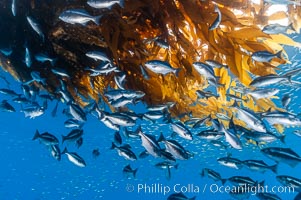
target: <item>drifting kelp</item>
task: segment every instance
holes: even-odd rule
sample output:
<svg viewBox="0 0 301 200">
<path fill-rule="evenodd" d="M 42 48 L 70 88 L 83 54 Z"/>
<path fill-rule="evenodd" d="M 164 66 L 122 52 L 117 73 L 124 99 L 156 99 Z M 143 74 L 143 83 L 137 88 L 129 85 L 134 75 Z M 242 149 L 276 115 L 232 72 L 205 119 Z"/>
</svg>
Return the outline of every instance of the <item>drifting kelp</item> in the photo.
<svg viewBox="0 0 301 200">
<path fill-rule="evenodd" d="M 27 15 L 33 16 L 41 25 L 45 38 L 44 42 L 26 26 L 11 25 L 5 24 L 1 25 L 1 32 L 5 31 L 13 35 L 20 31 L 24 32 L 24 38 L 19 36 L 13 39 L 11 35 L 5 33 L 2 39 L 13 43 L 13 50 L 19 52 L 23 47 L 25 43 L 30 43 L 31 52 L 46 51 L 49 55 L 57 57 L 56 67 L 65 70 L 69 77 L 60 77 L 51 72 L 51 63 L 45 63 L 41 66 L 35 62 L 32 68 L 26 67 L 22 61 L 24 57 L 23 53 L 17 53 L 9 58 L 1 55 L 1 62 L 4 69 L 23 82 L 30 81 L 32 71 L 39 71 L 42 78 L 46 79 L 46 84 L 34 82 L 36 86 L 44 88 L 57 97 L 62 98 L 58 91 L 63 81 L 66 89 L 80 105 L 85 106 L 91 99 L 109 101 L 103 94 L 110 88 L 118 88 L 113 78 L 116 72 L 94 76 L 87 70 L 87 66 L 92 69 L 98 68 L 94 61 L 85 55 L 89 50 L 97 49 L 103 51 L 112 61 L 119 71 L 126 73 L 125 89 L 144 91 L 143 101 L 150 105 L 154 105 L 169 102 L 177 102 L 171 109 L 172 114 L 176 116 L 180 113 L 190 113 L 194 116 L 200 117 L 209 116 L 216 118 L 216 113 L 223 113 L 231 118 L 233 100 L 226 95 L 230 94 L 239 97 L 243 96 L 232 88 L 237 87 L 248 87 L 252 80 L 252 75 L 263 76 L 281 72 L 280 65 L 290 63 L 281 44 L 300 47 L 300 44 L 287 37 L 284 33 L 273 35 L 263 33 L 262 28 L 271 20 L 288 19 L 292 24 L 294 31 L 299 32 L 301 24 L 300 19 L 300 6 L 292 5 L 287 5 L 288 12 L 281 11 L 268 15 L 267 11 L 271 5 L 263 3 L 257 4 L 247 1 L 236 1 L 160 0 L 126 0 L 124 7 L 116 4 L 110 9 L 93 9 L 86 4 L 73 1 L 64 4 L 59 1 L 31 1 L 30 5 L 20 1 L 18 8 L 18 16 L 25 16 L 17 21 L 24 21 Z M 224 66 L 214 69 L 214 74 L 217 78 L 217 95 L 207 98 L 198 98 L 196 91 L 215 90 L 210 88 L 212 84 L 197 72 L 193 66 L 194 62 L 204 62 L 211 59 Z M 94 16 L 101 16 L 99 23 L 88 22 L 82 25 L 65 23 L 59 19 L 60 14 L 67 9 L 85 9 Z M 165 75 L 154 73 L 146 69 L 150 79 L 146 79 L 141 70 L 145 63 L 151 60 L 157 60 L 166 61 L 172 67 L 180 70 L 178 76 L 172 73 Z M 269 108 L 278 109 L 269 98 L 255 99 L 249 97 L 242 104 L 255 112 L 268 110 Z M 282 52 L 280 57 L 275 57 L 269 62 L 259 62 L 252 59 L 253 52 L 266 51 L 273 53 Z M 8 10 L 4 6 L 1 10 L 2 20 L 7 17 L 9 22 L 15 21 Z"/>
</svg>

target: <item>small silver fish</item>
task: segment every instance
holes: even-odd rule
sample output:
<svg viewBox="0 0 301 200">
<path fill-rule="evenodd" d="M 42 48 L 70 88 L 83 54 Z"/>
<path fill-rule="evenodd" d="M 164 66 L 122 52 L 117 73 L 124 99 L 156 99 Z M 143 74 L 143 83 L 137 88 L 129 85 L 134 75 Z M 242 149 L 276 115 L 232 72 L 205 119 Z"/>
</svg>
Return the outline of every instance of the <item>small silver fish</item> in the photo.
<svg viewBox="0 0 301 200">
<path fill-rule="evenodd" d="M 90 51 L 85 54 L 88 58 L 89 57 L 92 58 L 96 61 L 100 60 L 101 61 L 109 62 L 110 64 L 111 60 L 109 58 L 104 52 L 100 51 Z"/>
<path fill-rule="evenodd" d="M 86 164 L 83 158 L 78 155 L 78 154 L 74 152 L 70 152 L 65 148 L 63 152 L 62 153 L 62 154 L 66 154 L 70 162 L 71 162 L 76 165 L 80 167 L 86 167 Z"/>
<path fill-rule="evenodd" d="M 12 0 L 11 9 L 13 16 L 15 17 L 17 13 L 16 4 L 17 6 L 16 1 L 17 0 Z"/>
<path fill-rule="evenodd" d="M 254 61 L 261 62 L 270 62 L 273 58 L 277 57 L 281 59 L 282 59 L 281 54 L 282 54 L 282 50 L 274 54 L 267 51 L 258 51 L 253 53 L 252 56 L 251 56 Z"/>
<path fill-rule="evenodd" d="M 27 46 L 25 49 L 25 60 L 24 61 L 26 65 L 28 68 L 31 67 L 32 63 L 30 51 L 29 50 Z"/>
<path fill-rule="evenodd" d="M 102 16 L 91 16 L 86 10 L 82 9 L 69 9 L 71 10 L 66 10 L 61 13 L 59 17 L 59 19 L 60 19 L 65 22 L 71 24 L 80 24 L 85 26 L 89 21 L 93 21 L 95 24 L 99 25 L 99 21 Z"/>
<path fill-rule="evenodd" d="M 217 18 L 215 20 L 209 28 L 210 32 L 211 31 L 217 28 L 219 25 L 221 21 L 221 17 L 222 17 L 221 13 L 217 5 L 215 5 L 214 11 L 218 14 Z"/>
<path fill-rule="evenodd" d="M 30 25 L 32 28 L 42 39 L 44 42 L 44 38 L 45 38 L 41 28 L 39 24 L 36 20 L 29 16 L 27 16 L 27 20 Z"/>
<path fill-rule="evenodd" d="M 13 51 L 12 48 L 2 48 L 1 47 L 0 52 L 6 56 L 10 56 L 11 55 Z"/>
<path fill-rule="evenodd" d="M 294 28 L 292 23 L 287 26 L 285 26 L 278 24 L 270 24 L 265 26 L 262 30 L 262 32 L 266 33 L 267 34 L 273 34 L 286 33 L 288 29 L 295 31 L 297 31 Z"/>
<path fill-rule="evenodd" d="M 14 107 L 7 102 L 7 100 L 3 100 L 0 104 L 0 108 L 2 111 L 11 112 L 15 112 L 16 111 Z"/>
<path fill-rule="evenodd" d="M 39 53 L 34 56 L 36 60 L 43 63 L 47 61 L 49 61 L 53 67 L 57 59 L 55 58 L 51 58 L 47 55 L 43 53 Z"/>
<path fill-rule="evenodd" d="M 165 75 L 169 73 L 174 73 L 177 77 L 180 70 L 180 68 L 177 69 L 173 68 L 172 67 L 168 62 L 157 60 L 146 61 L 145 65 L 149 70 L 157 74 L 160 74 Z"/>
<path fill-rule="evenodd" d="M 291 98 L 289 94 L 284 94 L 284 95 L 281 100 L 282 106 L 287 109 L 288 106 L 292 99 Z"/>
<path fill-rule="evenodd" d="M 124 5 L 124 0 L 88 0 L 87 3 L 90 6 L 94 8 L 100 9 L 107 8 L 112 9 L 110 8 L 116 4 L 119 4 L 123 9 Z"/>
</svg>

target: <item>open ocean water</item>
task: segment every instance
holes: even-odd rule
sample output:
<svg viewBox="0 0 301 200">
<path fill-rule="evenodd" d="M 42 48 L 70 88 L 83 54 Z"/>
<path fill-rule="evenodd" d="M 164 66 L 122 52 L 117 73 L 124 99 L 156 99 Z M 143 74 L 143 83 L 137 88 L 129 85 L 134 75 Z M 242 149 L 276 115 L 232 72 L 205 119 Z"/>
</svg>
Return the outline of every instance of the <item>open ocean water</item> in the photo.
<svg viewBox="0 0 301 200">
<path fill-rule="evenodd" d="M 233 196 L 228 193 L 233 186 L 228 180 L 224 185 L 219 181 L 215 181 L 210 178 L 201 176 L 202 169 L 209 168 L 219 173 L 224 180 L 233 176 L 243 176 L 250 177 L 258 183 L 264 181 L 265 192 L 274 193 L 282 199 L 294 199 L 298 192 L 284 186 L 276 180 L 276 176 L 287 175 L 301 179 L 300 171 L 301 164 L 291 167 L 284 163 L 279 162 L 277 174 L 269 170 L 265 172 L 251 171 L 245 167 L 235 169 L 223 166 L 218 163 L 217 159 L 228 155 L 241 160 L 253 159 L 262 160 L 270 166 L 276 163 L 262 154 L 257 146 L 244 142 L 244 149 L 239 151 L 228 146 L 225 150 L 212 145 L 196 136 L 192 142 L 176 136 L 176 140 L 186 149 L 194 155 L 187 160 L 177 160 L 178 167 L 170 169 L 171 177 L 168 181 L 166 169 L 159 169 L 153 165 L 164 160 L 150 156 L 132 161 L 127 160 L 118 155 L 117 151 L 111 148 L 115 132 L 107 127 L 91 114 L 87 114 L 87 120 L 83 127 L 83 144 L 79 149 L 74 142 L 65 141 L 62 145 L 62 135 L 66 135 L 72 130 L 65 127 L 64 122 L 68 119 L 62 110 L 69 108 L 66 104 L 59 102 L 56 117 L 51 115 L 57 101 L 48 101 L 48 107 L 43 115 L 32 119 L 25 117 L 20 104 L 12 102 L 12 97 L 0 93 L 0 101 L 7 100 L 15 108 L 16 112 L 0 112 L 0 200 L 72 200 L 113 199 L 166 200 L 171 194 L 181 192 L 189 198 L 204 199 L 258 199 L 256 190 L 249 191 L 249 195 Z M 40 133 L 49 132 L 58 138 L 61 152 L 66 146 L 69 152 L 75 152 L 85 160 L 87 166 L 82 168 L 77 166 L 68 160 L 67 155 L 61 155 L 61 161 L 56 160 L 51 154 L 48 147 L 36 140 L 32 140 L 37 129 Z M 281 107 L 281 98 L 285 93 L 289 93 L 292 99 L 288 110 L 296 114 L 301 114 L 300 90 L 301 84 L 293 83 L 294 84 L 278 85 L 280 98 L 273 100 L 277 105 Z M 158 139 L 161 131 L 167 139 L 171 139 L 172 128 L 160 119 L 154 123 L 144 120 L 138 120 L 136 125 L 128 130 L 135 130 L 140 124 L 144 133 L 155 135 Z M 262 147 L 289 147 L 301 156 L 301 137 L 292 133 L 301 127 L 287 127 L 285 131 L 285 144 L 277 140 Z M 301 49 L 285 47 L 292 63 L 280 66 L 282 72 L 301 67 Z M 1 70 L 1 74 L 9 83 L 0 78 L 0 88 L 8 88 L 19 94 L 22 93 L 21 84 L 13 79 L 8 73 Z M 121 129 L 122 143 L 131 145 L 131 149 L 137 156 L 144 151 L 139 138 L 130 139 L 125 137 L 123 129 Z M 140 103 L 128 107 L 137 113 L 146 113 L 146 104 Z M 131 176 L 127 177 L 123 172 L 124 167 L 130 164 L 133 169 L 137 169 L 136 177 Z M 301 42 L 301 35 L 291 34 L 295 41 Z M 202 130 L 209 129 L 204 127 L 196 130 L 191 130 L 194 135 Z M 95 157 L 92 152 L 98 148 L 100 155 Z M 301 78 L 298 74 L 293 80 L 301 82 Z M 38 98 L 38 104 L 43 105 L 43 100 Z M 106 105 L 105 110 L 110 111 Z M 42 90 L 40 94 L 46 94 Z"/>
</svg>

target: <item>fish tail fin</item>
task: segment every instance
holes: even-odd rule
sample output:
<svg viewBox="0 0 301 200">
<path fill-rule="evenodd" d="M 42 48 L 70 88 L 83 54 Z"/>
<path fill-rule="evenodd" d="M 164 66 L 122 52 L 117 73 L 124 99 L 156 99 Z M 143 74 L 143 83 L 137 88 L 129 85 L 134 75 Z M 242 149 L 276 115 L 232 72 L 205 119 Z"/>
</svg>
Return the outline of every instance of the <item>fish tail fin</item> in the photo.
<svg viewBox="0 0 301 200">
<path fill-rule="evenodd" d="M 224 185 L 226 183 L 227 179 L 221 179 L 222 185 Z"/>
<path fill-rule="evenodd" d="M 177 68 L 175 71 L 176 78 L 177 76 L 178 78 L 179 74 L 180 70 L 181 72 L 181 68 Z"/>
<path fill-rule="evenodd" d="M 293 30 L 295 33 L 296 31 L 296 30 L 293 25 L 293 23 L 291 23 L 288 25 L 288 29 Z"/>
<path fill-rule="evenodd" d="M 236 100 L 234 100 L 234 102 L 231 107 L 239 107 L 239 106 Z"/>
<path fill-rule="evenodd" d="M 166 177 L 168 181 L 169 180 L 171 179 L 171 174 L 170 167 L 167 167 Z"/>
<path fill-rule="evenodd" d="M 32 140 L 37 140 L 35 139 L 39 138 L 40 135 L 38 130 L 36 130 L 34 137 L 33 136 Z"/>
<path fill-rule="evenodd" d="M 276 174 L 278 173 L 278 164 L 276 164 L 270 167 L 272 171 Z"/>
<path fill-rule="evenodd" d="M 48 108 L 48 104 L 47 100 L 44 100 L 42 108 L 45 110 Z"/>
<path fill-rule="evenodd" d="M 160 135 L 157 141 L 160 142 L 165 141 L 165 138 L 162 132 L 161 130 Z"/>
<path fill-rule="evenodd" d="M 93 18 L 93 22 L 97 25 L 100 25 L 100 20 L 102 17 L 102 15 L 98 15 L 100 16 L 97 16 Z"/>
<path fill-rule="evenodd" d="M 120 7 L 124 8 L 125 4 L 125 0 L 120 0 L 119 3 Z"/>
<path fill-rule="evenodd" d="M 281 50 L 279 51 L 274 55 L 280 59 L 282 59 L 282 55 L 281 57 L 282 53 L 283 50 Z"/>
<path fill-rule="evenodd" d="M 62 145 L 66 139 L 66 138 L 63 134 L 62 137 Z"/>
<path fill-rule="evenodd" d="M 52 67 L 53 66 L 54 67 L 58 59 L 59 58 L 55 58 L 50 61 Z"/>
<path fill-rule="evenodd" d="M 282 135 L 278 137 L 280 141 L 284 144 L 285 144 L 285 135 Z"/>
<path fill-rule="evenodd" d="M 136 178 L 136 174 L 138 170 L 138 168 L 137 168 L 133 171 L 133 175 L 135 179 Z"/>
<path fill-rule="evenodd" d="M 63 151 L 62 150 L 61 154 L 65 154 L 69 152 L 68 151 L 66 147 L 65 147 Z"/>
<path fill-rule="evenodd" d="M 128 138 L 129 138 L 129 130 L 128 132 L 127 128 L 124 127 L 123 130 L 124 135 Z"/>
<path fill-rule="evenodd" d="M 264 187 L 265 180 L 264 182 L 264 180 L 260 182 L 257 184 L 258 183 L 254 184 L 262 187 Z"/>
<path fill-rule="evenodd" d="M 202 176 L 200 177 L 204 177 L 205 175 L 205 169 L 202 169 L 202 171 L 200 175 Z"/>
<path fill-rule="evenodd" d="M 110 149 L 115 149 L 117 147 L 114 143 L 113 141 L 112 144 L 112 145 Z"/>
<path fill-rule="evenodd" d="M 179 164 L 178 162 L 175 166 L 174 164 L 174 168 L 177 169 L 178 169 L 179 165 Z"/>
<path fill-rule="evenodd" d="M 142 133 L 142 129 L 140 124 L 135 131 L 135 133 L 138 135 L 141 131 Z"/>
</svg>

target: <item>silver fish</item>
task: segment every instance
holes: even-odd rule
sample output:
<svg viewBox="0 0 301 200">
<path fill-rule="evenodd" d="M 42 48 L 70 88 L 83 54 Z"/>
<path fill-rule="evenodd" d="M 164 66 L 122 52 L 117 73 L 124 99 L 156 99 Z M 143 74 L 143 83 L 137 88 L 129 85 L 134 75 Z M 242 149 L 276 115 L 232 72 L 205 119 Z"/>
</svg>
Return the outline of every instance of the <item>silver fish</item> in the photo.
<svg viewBox="0 0 301 200">
<path fill-rule="evenodd" d="M 207 99 L 211 97 L 213 97 L 218 98 L 219 96 L 220 95 L 216 95 L 211 92 L 212 91 L 207 91 L 197 90 L 196 93 L 199 99 L 200 98 L 205 97 Z"/>
<path fill-rule="evenodd" d="M 266 120 L 270 125 L 279 124 L 287 126 L 301 126 L 301 119 L 300 119 L 295 115 L 290 113 L 276 111 L 272 112 L 262 113 L 262 118 Z"/>
<path fill-rule="evenodd" d="M 81 128 L 83 125 L 83 123 L 75 119 L 68 119 L 68 120 L 64 122 L 65 127 L 68 128 Z"/>
<path fill-rule="evenodd" d="M 31 67 L 32 63 L 30 51 L 29 50 L 27 46 L 25 49 L 25 60 L 24 61 L 26 65 L 28 68 Z"/>
<path fill-rule="evenodd" d="M 149 154 L 155 157 L 160 157 L 161 155 L 161 148 L 156 139 L 155 136 L 148 134 L 143 133 L 140 126 L 137 132 L 141 139 L 142 143 L 142 145 Z"/>
<path fill-rule="evenodd" d="M 123 74 L 115 75 L 114 78 L 115 84 L 117 85 L 119 89 L 123 89 L 124 91 L 125 87 L 124 89 L 124 84 L 126 76 L 126 75 L 125 73 L 121 73 Z"/>
<path fill-rule="evenodd" d="M 206 60 L 205 63 L 213 67 L 214 68 L 223 68 L 223 67 L 227 69 L 230 68 L 228 66 L 220 63 L 214 60 Z"/>
<path fill-rule="evenodd" d="M 282 50 L 274 54 L 267 51 L 258 51 L 253 53 L 252 56 L 251 56 L 254 61 L 261 62 L 270 62 L 273 58 L 277 57 L 281 59 L 282 59 L 281 54 L 282 54 Z"/>
<path fill-rule="evenodd" d="M 132 152 L 129 145 L 125 145 L 118 147 L 113 143 L 112 144 L 111 149 L 117 149 L 117 151 L 119 155 L 120 156 L 124 157 L 126 160 L 130 160 L 132 161 L 137 160 L 137 158 L 134 152 Z"/>
<path fill-rule="evenodd" d="M 20 95 L 18 94 L 14 91 L 9 89 L 3 88 L 1 88 L 0 91 L 1 94 L 9 95 L 9 96 L 13 97 L 17 97 Z"/>
<path fill-rule="evenodd" d="M 22 109 L 21 112 L 24 112 L 25 116 L 25 117 L 29 117 L 31 119 L 35 118 L 42 115 L 43 113 L 44 115 L 45 108 L 37 105 L 33 105 Z"/>
<path fill-rule="evenodd" d="M 294 190 L 292 191 L 296 191 L 301 192 L 301 179 L 296 178 L 291 176 L 283 175 L 279 175 L 281 176 L 276 176 L 277 181 L 278 181 L 285 186 L 291 187 Z"/>
<path fill-rule="evenodd" d="M 192 134 L 188 128 L 183 124 L 180 122 L 172 122 L 171 125 L 173 132 L 177 134 L 181 137 L 188 140 L 193 140 Z"/>
<path fill-rule="evenodd" d="M 78 120 L 82 122 L 85 122 L 87 120 L 86 115 L 86 113 L 80 108 L 81 107 L 77 105 L 72 103 L 72 104 L 69 105 L 69 110 L 70 114 L 74 117 L 74 119 Z"/>
<path fill-rule="evenodd" d="M 10 56 L 13 52 L 12 48 L 2 48 L 1 47 L 0 52 L 6 56 Z"/>
<path fill-rule="evenodd" d="M 292 23 L 287 26 L 285 26 L 278 24 L 270 24 L 265 26 L 262 30 L 262 32 L 266 33 L 267 34 L 273 34 L 286 33 L 288 29 L 289 30 L 297 31 L 294 28 Z"/>
<path fill-rule="evenodd" d="M 172 154 L 174 158 L 182 160 L 186 160 L 192 156 L 187 150 L 176 141 L 174 140 L 165 140 L 163 141 L 165 145 L 167 151 Z"/>
<path fill-rule="evenodd" d="M 210 32 L 211 31 L 217 28 L 219 25 L 221 21 L 222 15 L 217 5 L 215 5 L 214 11 L 218 14 L 217 18 L 215 20 L 209 28 Z"/>
<path fill-rule="evenodd" d="M 273 96 L 277 94 L 280 90 L 276 88 L 263 88 L 263 89 L 247 90 L 246 89 L 245 94 L 251 95 L 253 98 L 258 100 L 259 99 L 264 98 L 268 98 Z"/>
<path fill-rule="evenodd" d="M 72 130 L 67 136 L 63 136 L 62 134 L 62 143 L 64 143 L 64 141 L 76 141 L 80 138 L 81 138 L 83 134 L 83 130 L 81 129 L 76 129 Z"/>
<path fill-rule="evenodd" d="M 55 58 L 51 58 L 47 55 L 43 53 L 39 53 L 34 56 L 36 60 L 43 63 L 47 61 L 48 61 L 50 62 L 52 66 L 54 66 L 57 59 Z"/>
<path fill-rule="evenodd" d="M 44 42 L 44 38 L 45 38 L 41 28 L 39 24 L 36 20 L 29 16 L 27 16 L 27 20 L 30 25 L 32 28 L 42 39 Z"/>
<path fill-rule="evenodd" d="M 205 130 L 198 133 L 197 136 L 202 139 L 211 140 L 217 140 L 224 136 L 224 133 L 221 133 L 212 129 L 213 130 Z"/>
<path fill-rule="evenodd" d="M 52 68 L 51 70 L 54 74 L 64 77 L 70 78 L 70 76 L 67 72 L 67 71 L 61 68 Z"/>
<path fill-rule="evenodd" d="M 7 100 L 3 100 L 0 104 L 0 108 L 2 111 L 11 112 L 15 112 L 16 111 L 14 107 L 7 102 Z"/>
<path fill-rule="evenodd" d="M 17 8 L 16 7 L 17 3 L 16 5 L 16 0 L 12 0 L 11 9 L 13 16 L 15 17 L 17 13 Z"/>
<path fill-rule="evenodd" d="M 233 105 L 233 106 L 236 110 L 237 117 L 244 122 L 245 122 L 246 126 L 256 131 L 265 133 L 267 130 L 265 125 L 261 119 L 249 110 L 242 108 L 239 107 L 236 102 Z"/>
<path fill-rule="evenodd" d="M 67 148 L 65 148 L 63 152 L 62 153 L 62 154 L 66 154 L 70 162 L 71 162 L 76 165 L 80 167 L 86 167 L 86 164 L 83 158 L 78 155 L 77 153 L 73 152 L 68 152 Z"/>
<path fill-rule="evenodd" d="M 221 181 L 224 186 L 224 182 L 225 183 L 227 179 L 223 179 L 219 173 L 211 169 L 207 168 L 203 168 L 201 174 L 202 177 L 206 176 L 211 178 L 215 181 Z"/>
<path fill-rule="evenodd" d="M 282 106 L 287 109 L 288 106 L 291 101 L 292 100 L 290 95 L 288 94 L 284 94 L 281 100 Z"/>
<path fill-rule="evenodd" d="M 135 170 L 131 168 L 130 164 L 126 166 L 125 166 L 122 171 L 125 177 L 126 176 L 128 179 L 131 175 L 132 176 L 135 178 L 136 176 L 136 174 L 138 170 L 138 168 L 135 169 Z"/>
<path fill-rule="evenodd" d="M 205 63 L 199 62 L 194 62 L 193 65 L 194 69 L 201 75 L 208 79 L 215 80 L 216 80 L 216 76 L 215 76 L 213 68 L 209 65 Z"/>
<path fill-rule="evenodd" d="M 135 124 L 135 120 L 134 120 L 126 115 L 127 114 L 119 113 L 121 112 L 115 113 L 109 113 L 102 111 L 101 114 L 100 119 L 102 119 L 102 118 L 110 120 L 113 124 L 120 126 L 134 126 Z"/>
<path fill-rule="evenodd" d="M 258 183 L 257 182 L 248 177 L 244 176 L 233 176 L 227 179 L 227 180 L 233 184 L 234 185 L 239 186 L 243 186 L 247 185 L 254 186 Z"/>
<path fill-rule="evenodd" d="M 46 145 L 57 145 L 59 142 L 57 138 L 53 135 L 47 132 L 40 134 L 38 130 L 36 130 L 35 134 L 32 140 L 40 139 L 39 140 L 40 142 Z"/>
<path fill-rule="evenodd" d="M 109 63 L 112 61 L 109 58 L 104 52 L 100 51 L 90 51 L 85 54 L 85 55 L 90 58 L 94 59 L 96 61 L 103 61 Z"/>
<path fill-rule="evenodd" d="M 147 80 L 151 79 L 150 78 L 149 74 L 147 72 L 141 64 L 140 66 L 139 66 L 144 79 Z"/>
<path fill-rule="evenodd" d="M 237 169 L 241 169 L 243 166 L 243 164 L 241 160 L 227 156 L 228 157 L 223 157 L 216 160 L 220 163 L 220 164 L 231 168 Z"/>
<path fill-rule="evenodd" d="M 236 132 L 232 132 L 231 130 L 227 130 L 222 123 L 220 123 L 220 127 L 219 132 L 220 132 L 224 133 L 226 140 L 233 148 L 240 150 L 242 149 L 242 144 L 240 140 L 236 134 Z"/>
<path fill-rule="evenodd" d="M 282 76 L 271 74 L 269 75 L 263 76 L 255 78 L 250 84 L 250 86 L 255 87 L 260 87 L 269 86 L 273 84 L 279 84 L 281 82 L 290 81 L 291 76 Z"/>
<path fill-rule="evenodd" d="M 135 101 L 135 99 L 128 99 L 124 97 L 122 97 L 116 100 L 113 100 L 109 102 L 111 106 L 115 107 L 113 108 L 118 108 L 123 107 L 130 103 L 134 103 Z"/>
<path fill-rule="evenodd" d="M 114 123 L 110 120 L 106 118 L 104 118 L 100 119 L 101 123 L 102 121 L 104 125 L 113 130 L 118 131 L 119 131 L 119 125 L 118 125 Z"/>
<path fill-rule="evenodd" d="M 262 142 L 264 143 L 268 143 L 273 142 L 277 140 L 279 140 L 283 143 L 285 143 L 285 135 L 281 135 L 279 136 L 267 131 L 266 133 L 253 131 L 245 130 L 241 136 L 242 137 L 256 141 L 258 143 Z"/>
<path fill-rule="evenodd" d="M 165 75 L 169 73 L 174 73 L 177 77 L 180 70 L 180 68 L 177 69 L 173 68 L 172 67 L 169 63 L 163 61 L 157 60 L 146 61 L 145 65 L 149 70 L 157 74 L 160 74 Z"/>
<path fill-rule="evenodd" d="M 50 145 L 49 148 L 50 151 L 52 156 L 57 160 L 60 161 L 61 159 L 61 154 L 59 146 L 57 144 L 55 145 Z"/>
<path fill-rule="evenodd" d="M 278 166 L 278 164 L 277 164 L 270 166 L 265 163 L 261 160 L 247 160 L 243 161 L 243 164 L 248 168 L 251 170 L 255 171 L 264 172 L 267 170 L 270 170 L 277 174 Z"/>
<path fill-rule="evenodd" d="M 89 21 L 93 21 L 96 25 L 99 25 L 99 21 L 102 16 L 91 16 L 86 10 L 82 9 L 69 9 L 71 10 L 66 10 L 61 13 L 59 17 L 59 19 L 67 23 L 72 24 L 80 24 L 85 26 Z"/>
<path fill-rule="evenodd" d="M 88 0 L 87 3 L 90 6 L 94 8 L 100 9 L 107 8 L 112 9 L 110 8 L 116 4 L 120 5 L 123 9 L 124 5 L 124 0 Z"/>
<path fill-rule="evenodd" d="M 291 167 L 295 167 L 301 160 L 300 156 L 291 149 L 290 148 L 272 147 L 267 147 L 269 148 L 265 148 L 261 149 L 261 152 L 266 156 L 276 161 L 277 162 L 282 162 L 287 164 L 291 166 Z"/>
</svg>

